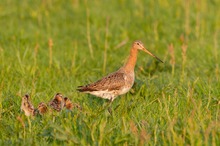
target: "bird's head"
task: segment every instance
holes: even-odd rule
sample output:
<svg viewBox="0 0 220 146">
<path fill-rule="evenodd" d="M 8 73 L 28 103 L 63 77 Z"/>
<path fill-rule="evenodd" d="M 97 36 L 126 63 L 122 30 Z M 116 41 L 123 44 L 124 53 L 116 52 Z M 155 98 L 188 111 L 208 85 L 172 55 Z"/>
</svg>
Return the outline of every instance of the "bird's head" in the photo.
<svg viewBox="0 0 220 146">
<path fill-rule="evenodd" d="M 132 46 L 132 48 L 143 51 L 147 53 L 158 60 L 163 63 L 163 61 L 149 51 L 145 48 L 143 43 L 140 41 L 135 41 Z"/>
<path fill-rule="evenodd" d="M 27 94 L 26 93 L 23 97 L 23 100 L 28 101 L 30 98 L 31 97 Z"/>
</svg>

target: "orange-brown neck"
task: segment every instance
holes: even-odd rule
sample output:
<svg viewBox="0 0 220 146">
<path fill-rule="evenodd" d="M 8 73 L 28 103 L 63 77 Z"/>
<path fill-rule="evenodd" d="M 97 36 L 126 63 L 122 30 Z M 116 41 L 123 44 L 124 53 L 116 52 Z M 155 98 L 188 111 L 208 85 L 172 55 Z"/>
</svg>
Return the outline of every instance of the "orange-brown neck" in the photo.
<svg viewBox="0 0 220 146">
<path fill-rule="evenodd" d="M 127 61 L 124 66 L 125 71 L 130 72 L 130 71 L 134 71 L 134 68 L 136 64 L 138 51 L 137 49 L 131 48 L 130 53 L 130 55 Z"/>
</svg>

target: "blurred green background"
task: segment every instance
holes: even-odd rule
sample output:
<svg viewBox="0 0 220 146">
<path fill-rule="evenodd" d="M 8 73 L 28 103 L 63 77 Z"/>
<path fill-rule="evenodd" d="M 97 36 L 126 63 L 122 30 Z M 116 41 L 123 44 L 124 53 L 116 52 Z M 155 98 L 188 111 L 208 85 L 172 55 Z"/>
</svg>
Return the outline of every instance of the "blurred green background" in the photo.
<svg viewBox="0 0 220 146">
<path fill-rule="evenodd" d="M 0 145 L 115 145 L 220 145 L 220 116 L 219 112 L 220 102 L 219 64 L 220 28 L 220 0 L 153 0 L 120 0 L 116 1 L 108 0 L 96 0 L 92 1 L 86 0 L 68 0 L 64 1 L 56 0 L 22 0 L 18 1 L 10 0 L 0 0 L 0 134 Z M 141 40 L 149 50 L 163 60 L 164 64 L 159 63 L 150 56 L 140 52 L 135 71 L 136 75 L 135 84 L 130 92 L 118 98 L 113 102 L 111 115 L 105 107 L 107 101 L 93 96 L 76 92 L 76 87 L 96 80 L 122 66 L 128 55 L 131 45 L 134 40 Z M 20 111 L 21 97 L 27 93 L 31 95 L 31 100 L 35 107 L 42 101 L 49 102 L 56 92 L 60 92 L 83 107 L 82 112 L 77 109 L 70 111 L 64 110 L 60 113 L 49 114 L 42 117 L 28 118 Z"/>
</svg>

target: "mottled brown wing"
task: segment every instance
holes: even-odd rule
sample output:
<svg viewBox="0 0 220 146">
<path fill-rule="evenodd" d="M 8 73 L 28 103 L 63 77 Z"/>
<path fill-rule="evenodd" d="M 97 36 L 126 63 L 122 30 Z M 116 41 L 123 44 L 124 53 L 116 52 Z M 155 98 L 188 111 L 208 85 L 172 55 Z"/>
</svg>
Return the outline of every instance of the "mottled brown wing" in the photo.
<svg viewBox="0 0 220 146">
<path fill-rule="evenodd" d="M 81 92 L 85 92 L 90 91 L 88 92 L 97 91 L 102 91 L 106 90 L 110 91 L 114 90 L 118 90 L 125 85 L 124 73 L 114 72 L 116 73 L 113 73 L 101 79 L 96 82 L 89 84 L 85 86 L 79 86 L 77 90 Z"/>
</svg>

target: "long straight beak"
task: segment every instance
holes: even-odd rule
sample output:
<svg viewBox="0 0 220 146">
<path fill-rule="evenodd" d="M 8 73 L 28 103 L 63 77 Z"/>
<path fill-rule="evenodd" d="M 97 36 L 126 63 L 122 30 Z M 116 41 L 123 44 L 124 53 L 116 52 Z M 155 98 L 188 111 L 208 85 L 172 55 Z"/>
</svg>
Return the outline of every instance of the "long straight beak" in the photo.
<svg viewBox="0 0 220 146">
<path fill-rule="evenodd" d="M 143 48 L 143 51 L 147 53 L 158 60 L 159 61 L 163 63 L 163 61 L 153 54 L 147 50 L 148 49 Z"/>
</svg>

